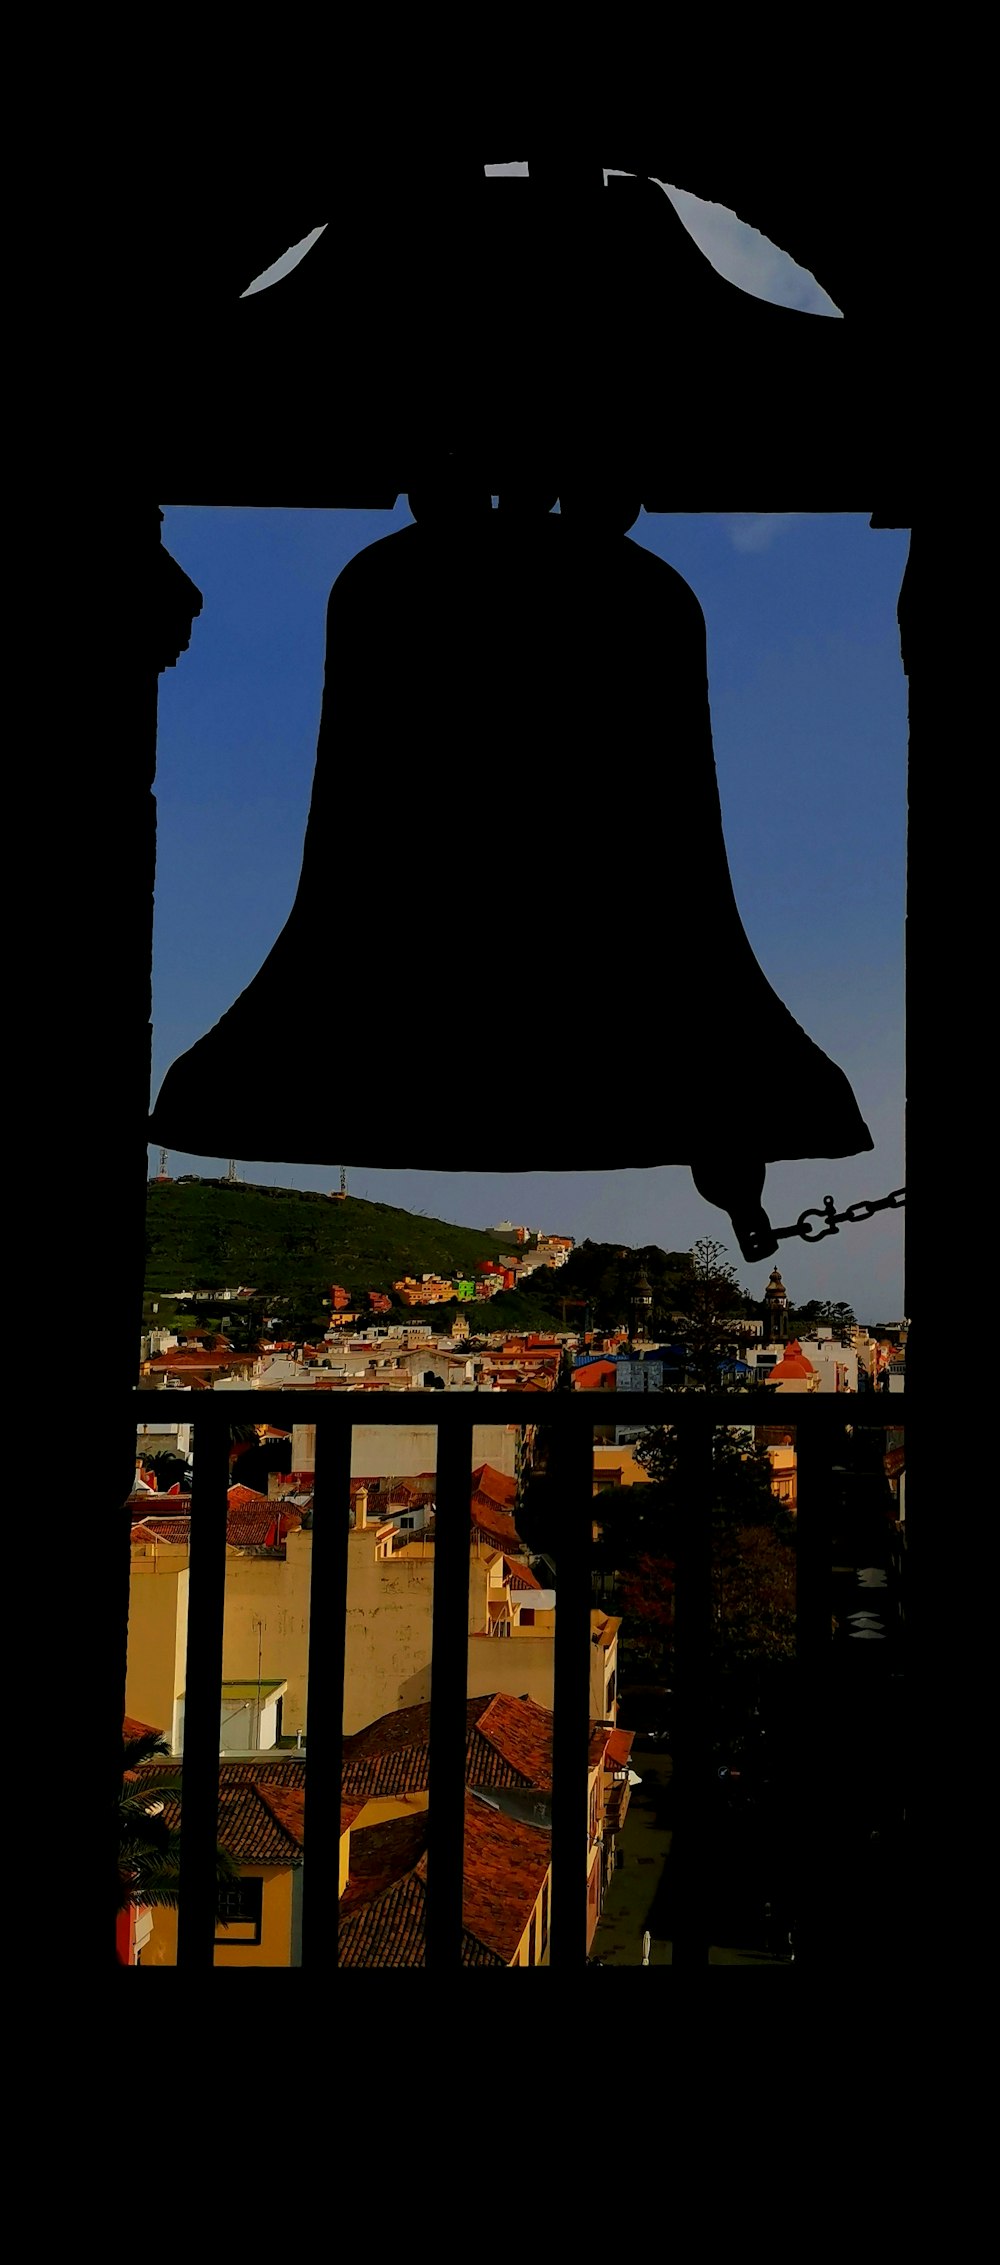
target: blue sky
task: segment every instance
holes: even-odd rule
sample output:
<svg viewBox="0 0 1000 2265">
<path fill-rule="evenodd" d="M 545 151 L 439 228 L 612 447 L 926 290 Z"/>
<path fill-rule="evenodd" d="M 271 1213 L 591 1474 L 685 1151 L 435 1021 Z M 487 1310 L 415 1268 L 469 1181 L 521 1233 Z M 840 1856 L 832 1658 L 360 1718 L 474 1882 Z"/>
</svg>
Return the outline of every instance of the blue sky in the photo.
<svg viewBox="0 0 1000 2265">
<path fill-rule="evenodd" d="M 803 1027 L 848 1073 L 877 1145 L 863 1158 L 769 1166 L 765 1202 L 777 1225 L 833 1192 L 839 1207 L 903 1184 L 903 962 L 906 700 L 894 611 L 908 544 L 904 533 L 869 530 L 867 513 L 641 514 L 630 537 L 663 556 L 691 582 L 706 615 L 713 731 L 732 881 L 749 940 L 770 982 Z M 154 950 L 154 1093 L 169 1063 L 216 1021 L 255 974 L 288 916 L 296 888 L 311 787 L 323 681 L 325 610 L 331 582 L 354 552 L 410 520 L 403 498 L 392 515 L 165 506 L 164 542 L 204 593 L 189 652 L 161 678 L 157 790 L 159 839 Z M 350 1122 L 342 1140 L 353 1193 L 483 1227 L 506 1217 L 574 1236 L 683 1249 L 704 1233 L 724 1242 L 741 1279 L 759 1293 L 771 1266 L 741 1262 L 726 1218 L 697 1196 L 685 1169 L 495 1176 L 376 1170 L 365 1165 L 363 1123 Z M 785 1243 L 778 1259 L 793 1298 L 847 1298 L 862 1318 L 892 1320 L 903 1313 L 903 1213 L 887 1213 L 814 1246 Z M 813 282 L 719 208 L 700 208 L 703 248 L 744 287 L 832 313 Z M 246 1177 L 295 1186 L 335 1186 L 336 1172 L 241 1159 Z M 644 856 L 641 780 L 621 779 L 618 842 Z M 625 1039 L 620 1048 L 623 1092 L 644 1076 Z M 169 1170 L 214 1170 L 227 1162 L 171 1155 Z M 327 982 L 335 995 L 336 955 Z"/>
</svg>

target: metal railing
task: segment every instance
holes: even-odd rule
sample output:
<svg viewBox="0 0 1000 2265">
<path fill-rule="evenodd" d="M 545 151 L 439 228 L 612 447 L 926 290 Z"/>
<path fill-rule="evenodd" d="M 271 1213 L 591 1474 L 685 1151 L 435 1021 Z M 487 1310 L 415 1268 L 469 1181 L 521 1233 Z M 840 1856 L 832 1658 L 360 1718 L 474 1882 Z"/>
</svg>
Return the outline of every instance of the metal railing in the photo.
<svg viewBox="0 0 1000 2265">
<path fill-rule="evenodd" d="M 796 1669 L 804 1767 L 797 1823 L 801 1956 L 818 1964 L 831 1923 L 827 1881 L 831 1818 L 824 1773 L 833 1731 L 830 1599 L 832 1480 L 848 1428 L 897 1430 L 906 1422 L 903 1395 L 798 1395 L 777 1412 L 773 1392 L 616 1395 L 616 1421 L 674 1427 L 687 1511 L 683 1564 L 678 1562 L 677 1715 L 673 1741 L 679 1835 L 673 1892 L 673 1966 L 690 1970 L 704 1966 L 708 1957 L 706 1797 L 709 1746 L 712 1441 L 715 1427 L 782 1422 L 794 1429 L 797 1444 Z M 437 1427 L 437 1472 L 432 1634 L 427 1965 L 450 1970 L 461 1964 L 467 1692 L 469 1489 L 475 1427 L 495 1415 L 495 1401 L 474 1395 L 317 1395 L 307 1406 L 316 1441 L 307 1710 L 302 1962 L 314 1974 L 337 1966 L 337 1927 L 330 1924 L 330 1880 L 338 1875 L 352 1425 Z M 214 1965 L 215 1881 L 230 1429 L 235 1422 L 271 1423 L 281 1428 L 304 1413 L 302 1392 L 208 1394 L 190 1410 L 194 1441 L 184 1748 L 178 1965 L 193 1973 Z M 590 1717 L 589 1683 L 594 1430 L 607 1420 L 607 1403 L 554 1392 L 543 1411 L 561 1506 L 554 1664 L 551 1966 L 581 1969 L 587 1960 L 586 1884 L 581 1860 Z M 502 1400 L 505 1423 L 538 1425 L 538 1395 L 509 1393 Z"/>
</svg>

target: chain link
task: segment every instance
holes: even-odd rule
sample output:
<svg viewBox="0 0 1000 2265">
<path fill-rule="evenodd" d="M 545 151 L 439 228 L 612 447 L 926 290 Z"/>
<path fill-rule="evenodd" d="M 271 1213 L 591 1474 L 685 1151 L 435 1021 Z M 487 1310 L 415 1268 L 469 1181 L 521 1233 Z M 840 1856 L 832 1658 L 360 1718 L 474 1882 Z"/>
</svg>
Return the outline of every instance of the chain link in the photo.
<svg viewBox="0 0 1000 2265">
<path fill-rule="evenodd" d="M 840 1226 L 845 1223 L 859 1223 L 867 1220 L 882 1210 L 905 1208 L 906 1191 L 904 1186 L 879 1199 L 864 1199 L 854 1202 L 841 1212 L 836 1211 L 833 1197 L 827 1194 L 821 1207 L 805 1208 L 794 1224 L 771 1230 L 776 1240 L 799 1238 L 809 1242 L 816 1242 L 839 1232 Z M 825 1221 L 821 1227 L 813 1228 L 805 1223 L 814 1219 Z"/>
</svg>

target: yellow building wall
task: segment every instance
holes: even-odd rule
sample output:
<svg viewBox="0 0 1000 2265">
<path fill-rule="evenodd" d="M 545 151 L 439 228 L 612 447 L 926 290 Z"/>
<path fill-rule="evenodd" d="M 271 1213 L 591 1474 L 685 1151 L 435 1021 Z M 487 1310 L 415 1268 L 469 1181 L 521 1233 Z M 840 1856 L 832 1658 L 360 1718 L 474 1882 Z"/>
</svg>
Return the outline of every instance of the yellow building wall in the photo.
<svg viewBox="0 0 1000 2265">
<path fill-rule="evenodd" d="M 264 1880 L 260 1944 L 236 1942 L 230 1945 L 217 1942 L 214 1955 L 215 1966 L 288 1967 L 292 1964 L 292 1907 L 295 1873 L 291 1867 L 253 1871 L 248 1866 L 247 1875 Z M 153 1928 L 150 1940 L 142 1955 L 142 1966 L 177 1966 L 178 1911 L 158 1908 L 153 1911 Z"/>
<path fill-rule="evenodd" d="M 344 1717 L 345 1734 L 356 1732 L 385 1713 L 429 1700 L 433 1602 L 433 1554 L 375 1560 L 373 1531 L 362 1529 L 349 1535 Z"/>
<path fill-rule="evenodd" d="M 372 1798 L 366 1804 L 363 1810 L 353 1821 L 351 1830 L 355 1832 L 428 1810 L 429 1796 L 427 1790 L 402 1796 Z"/>
<path fill-rule="evenodd" d="M 162 1731 L 172 1745 L 176 1702 L 185 1689 L 188 1600 L 188 1576 L 186 1556 L 178 1552 L 169 1558 L 133 1557 L 131 1566 L 125 1713 Z"/>
<path fill-rule="evenodd" d="M 636 1459 L 634 1448 L 624 1444 L 620 1446 L 594 1446 L 594 1474 L 595 1480 L 602 1474 L 620 1471 L 619 1485 L 651 1484 L 649 1474 Z"/>
<path fill-rule="evenodd" d="M 511 1962 L 511 1966 L 526 1967 L 531 1964 L 530 1944 L 533 1933 L 535 1941 L 535 1964 L 549 1965 L 549 1948 L 547 1943 L 543 1957 L 541 1949 L 542 1935 L 542 1908 L 544 1899 L 550 1892 L 551 1875 L 549 1873 L 538 1896 L 529 1922 L 523 1933 L 516 1955 Z"/>
<path fill-rule="evenodd" d="M 391 1475 L 396 1478 L 407 1478 L 436 1469 L 437 1431 L 433 1421 L 416 1426 L 367 1426 L 360 1420 L 352 1426 L 352 1476 Z M 508 1476 L 515 1476 L 518 1438 L 517 1427 L 507 1422 L 476 1424 L 473 1433 L 473 1468 L 485 1462 Z M 292 1466 L 297 1472 L 315 1469 L 315 1425 L 304 1422 L 293 1425 Z"/>
<path fill-rule="evenodd" d="M 533 1607 L 531 1603 L 532 1592 L 524 1590 L 513 1591 L 514 1600 L 519 1604 L 535 1611 L 534 1627 L 515 1627 L 512 1641 L 518 1641 L 526 1637 L 554 1636 L 555 1626 L 555 1608 L 543 1608 Z"/>
<path fill-rule="evenodd" d="M 475 1633 L 468 1638 L 468 1694 L 470 1698 L 501 1692 L 516 1696 L 524 1695 L 551 1710 L 554 1703 L 554 1634 L 521 1630 L 505 1640 Z"/>
<path fill-rule="evenodd" d="M 285 1560 L 227 1554 L 223 1638 L 223 1672 L 225 1680 L 255 1680 L 258 1667 L 258 1630 L 254 1622 L 263 1621 L 260 1663 L 263 1678 L 288 1682 L 282 1708 L 282 1732 L 291 1734 L 305 1729 L 309 1647 L 309 1610 L 312 1546 L 312 1534 L 295 1531 L 287 1536 Z"/>
<path fill-rule="evenodd" d="M 374 1528 L 349 1535 L 344 1728 L 351 1735 L 389 1711 L 430 1700 L 434 1553 L 375 1559 Z M 223 1679 L 253 1681 L 258 1667 L 258 1618 L 264 1623 L 260 1662 L 263 1677 L 287 1682 L 282 1714 L 283 1733 L 306 1731 L 312 1534 L 289 1533 L 285 1559 L 227 1555 L 223 1645 Z M 171 1733 L 174 1700 L 184 1690 L 187 1623 L 187 1570 L 165 1572 L 150 1559 L 134 1559 L 126 1711 Z M 554 1614 L 545 1613 L 545 1624 L 498 1639 L 477 1632 L 468 1634 L 469 1696 L 499 1691 L 528 1696 L 546 1707 L 553 1706 Z M 486 1626 L 486 1553 L 470 1556 L 469 1629 Z"/>
</svg>

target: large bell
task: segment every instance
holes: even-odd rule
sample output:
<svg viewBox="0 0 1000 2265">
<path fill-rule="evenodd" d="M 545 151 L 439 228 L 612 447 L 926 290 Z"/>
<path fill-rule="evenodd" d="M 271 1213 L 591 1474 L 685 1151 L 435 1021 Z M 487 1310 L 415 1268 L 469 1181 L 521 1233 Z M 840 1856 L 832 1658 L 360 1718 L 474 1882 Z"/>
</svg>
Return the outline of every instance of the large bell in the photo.
<svg viewBox="0 0 1000 2265">
<path fill-rule="evenodd" d="M 325 689 L 313 792 L 298 891 L 288 921 L 258 975 L 216 1026 L 169 1069 L 151 1117 L 150 1138 L 176 1150 L 220 1157 L 247 1148 L 247 1064 L 277 1040 L 295 1067 L 279 1108 L 256 1111 L 251 1145 L 262 1160 L 329 1165 L 341 1157 L 346 1134 L 371 1166 L 502 1172 L 688 1164 L 703 1195 L 729 1212 L 745 1256 L 765 1256 L 776 1247 L 760 1202 L 766 1160 L 846 1156 L 873 1146 L 847 1078 L 799 1027 L 765 979 L 744 931 L 729 878 L 711 736 L 704 616 L 682 576 L 593 512 L 492 510 L 488 496 L 474 515 L 433 514 L 363 550 L 340 574 L 329 599 Z M 372 908 L 368 936 L 351 972 L 329 972 L 331 947 L 360 898 Z"/>
</svg>

